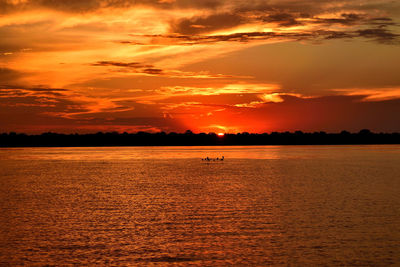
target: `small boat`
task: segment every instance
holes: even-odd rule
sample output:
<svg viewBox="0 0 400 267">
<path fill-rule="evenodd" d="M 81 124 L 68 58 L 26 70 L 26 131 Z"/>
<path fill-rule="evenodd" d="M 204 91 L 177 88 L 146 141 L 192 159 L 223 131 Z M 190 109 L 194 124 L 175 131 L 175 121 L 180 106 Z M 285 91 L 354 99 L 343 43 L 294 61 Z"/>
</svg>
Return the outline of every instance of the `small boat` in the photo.
<svg viewBox="0 0 400 267">
<path fill-rule="evenodd" d="M 202 161 L 208 161 L 206 162 L 215 161 L 224 161 L 224 156 L 220 157 L 222 158 L 216 157 L 218 158 L 213 158 L 205 157 L 207 158 L 202 158 Z"/>
</svg>

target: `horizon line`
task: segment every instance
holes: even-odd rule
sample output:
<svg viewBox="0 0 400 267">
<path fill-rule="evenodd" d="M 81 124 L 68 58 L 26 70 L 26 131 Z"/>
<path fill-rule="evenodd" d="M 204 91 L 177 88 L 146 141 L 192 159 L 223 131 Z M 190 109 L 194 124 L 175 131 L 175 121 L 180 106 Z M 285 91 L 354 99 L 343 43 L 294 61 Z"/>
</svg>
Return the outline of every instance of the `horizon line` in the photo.
<svg viewBox="0 0 400 267">
<path fill-rule="evenodd" d="M 128 134 L 132 135 L 137 134 L 150 134 L 154 135 L 159 134 L 164 134 L 168 135 L 172 134 L 185 135 L 193 134 L 194 135 L 217 135 L 221 136 L 228 135 L 238 135 L 242 134 L 249 135 L 259 135 L 282 134 L 400 134 L 400 132 L 382 132 L 384 131 L 376 132 L 372 131 L 368 129 L 362 129 L 357 132 L 353 132 L 345 130 L 338 132 L 316 131 L 304 131 L 300 130 L 290 131 L 279 131 L 263 132 L 259 133 L 255 132 L 249 132 L 245 131 L 236 133 L 219 131 L 220 132 L 194 132 L 190 130 L 186 130 L 185 132 L 181 132 L 169 131 L 171 132 L 163 131 L 156 132 L 144 131 L 131 132 L 107 131 L 102 131 L 82 133 L 77 132 L 73 133 L 68 133 L 48 131 L 40 133 L 28 133 L 12 131 L 6 132 L 0 132 L 0 135 L 22 135 L 33 136 L 50 134 L 61 135 L 85 135 L 108 134 L 117 134 L 121 135 Z"/>
</svg>

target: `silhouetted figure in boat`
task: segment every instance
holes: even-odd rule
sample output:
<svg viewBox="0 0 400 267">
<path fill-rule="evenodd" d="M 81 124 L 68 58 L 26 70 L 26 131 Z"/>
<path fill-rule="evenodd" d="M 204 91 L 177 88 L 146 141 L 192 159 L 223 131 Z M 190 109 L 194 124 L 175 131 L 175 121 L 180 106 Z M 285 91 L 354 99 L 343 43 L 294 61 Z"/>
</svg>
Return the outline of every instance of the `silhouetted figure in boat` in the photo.
<svg viewBox="0 0 400 267">
<path fill-rule="evenodd" d="M 222 158 L 216 157 L 218 158 L 213 158 L 205 157 L 207 158 L 202 158 L 202 161 L 209 161 L 207 162 L 214 161 L 223 161 L 224 160 L 224 156 L 220 157 Z"/>
</svg>

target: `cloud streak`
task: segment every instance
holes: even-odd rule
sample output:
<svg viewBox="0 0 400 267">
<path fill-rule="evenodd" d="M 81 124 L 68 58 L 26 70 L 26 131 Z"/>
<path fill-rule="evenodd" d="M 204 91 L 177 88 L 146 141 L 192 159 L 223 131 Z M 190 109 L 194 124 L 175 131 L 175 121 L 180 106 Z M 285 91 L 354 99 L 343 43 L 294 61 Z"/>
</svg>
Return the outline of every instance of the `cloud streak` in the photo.
<svg viewBox="0 0 400 267">
<path fill-rule="evenodd" d="M 238 76 L 219 74 L 211 74 L 207 72 L 197 72 L 199 73 L 192 72 L 188 72 L 176 70 L 165 70 L 155 67 L 154 65 L 144 64 L 137 62 L 129 62 L 103 61 L 99 61 L 90 65 L 92 66 L 115 67 L 119 68 L 117 71 L 125 73 L 131 73 L 140 75 L 159 76 L 166 76 L 172 78 L 207 78 L 211 79 L 226 78 L 252 78 L 247 76 Z"/>
<path fill-rule="evenodd" d="M 210 44 L 222 42 L 240 42 L 245 43 L 255 41 L 271 40 L 274 41 L 309 41 L 313 42 L 318 41 L 338 39 L 346 39 L 363 38 L 373 40 L 380 43 L 387 44 L 400 44 L 399 39 L 400 35 L 391 32 L 385 29 L 377 28 L 370 28 L 372 29 L 367 29 L 352 31 L 319 30 L 314 31 L 292 32 L 241 32 L 223 35 L 178 35 L 174 34 L 168 35 L 146 35 L 152 40 L 147 44 L 169 45 L 171 44 L 170 40 L 173 40 L 175 45 L 187 45 Z M 129 41 L 121 41 L 121 43 L 129 44 Z"/>
</svg>

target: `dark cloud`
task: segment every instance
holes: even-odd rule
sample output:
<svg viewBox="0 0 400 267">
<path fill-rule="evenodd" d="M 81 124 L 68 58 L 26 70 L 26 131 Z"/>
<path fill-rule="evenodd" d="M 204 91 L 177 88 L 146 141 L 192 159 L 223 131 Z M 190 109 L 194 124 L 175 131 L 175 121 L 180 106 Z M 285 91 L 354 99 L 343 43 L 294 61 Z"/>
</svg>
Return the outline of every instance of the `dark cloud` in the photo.
<svg viewBox="0 0 400 267">
<path fill-rule="evenodd" d="M 129 63 L 110 61 L 99 61 L 90 65 L 95 66 L 109 66 L 124 67 L 136 69 L 150 68 L 154 67 L 151 65 L 147 65 L 137 62 L 127 62 Z"/>
<path fill-rule="evenodd" d="M 204 72 L 198 73 L 190 72 L 186 72 L 178 70 L 165 70 L 157 68 L 152 65 L 135 62 L 131 62 L 125 63 L 127 62 L 103 61 L 99 61 L 90 65 L 95 66 L 105 66 L 120 67 L 117 71 L 122 72 L 132 73 L 143 74 L 154 76 L 175 77 L 184 78 L 197 77 L 201 76 L 203 78 L 210 78 L 208 79 L 217 78 L 238 78 L 231 75 L 215 74 L 209 74 Z"/>
<path fill-rule="evenodd" d="M 252 12 L 246 11 L 248 12 L 240 12 L 224 13 L 214 14 L 204 17 L 196 17 L 185 19 L 183 19 L 172 24 L 171 28 L 171 32 L 186 35 L 197 35 L 225 29 L 233 28 L 248 23 L 275 23 L 283 27 L 288 27 L 302 24 L 297 21 L 298 14 L 282 13 L 274 11 L 267 13 Z"/>
<path fill-rule="evenodd" d="M 91 65 L 94 66 L 109 66 L 125 68 L 129 69 L 131 72 L 135 73 L 139 73 L 153 75 L 163 75 L 164 73 L 163 69 L 156 68 L 152 65 L 139 63 L 140 62 L 131 62 L 125 63 L 125 62 L 105 61 L 100 61 L 93 64 Z"/>
<path fill-rule="evenodd" d="M 286 27 L 300 24 L 298 18 L 313 18 L 313 23 L 329 25 L 333 24 L 354 25 L 360 22 L 364 18 L 360 13 L 383 14 L 388 14 L 397 15 L 400 8 L 399 4 L 394 1 L 385 0 L 378 3 L 373 1 L 356 4 L 350 0 L 346 0 L 336 1 L 337 5 L 332 5 L 332 1 L 324 0 L 301 1 L 285 0 L 275 1 L 255 0 L 251 1 L 239 0 L 230 1 L 226 0 L 177 0 L 173 1 L 151 0 L 43 0 L 10 1 L 9 0 L 0 0 L 0 13 L 5 14 L 5 13 L 44 8 L 71 13 L 79 13 L 94 12 L 99 9 L 116 8 L 130 8 L 136 6 L 148 6 L 159 9 L 172 9 L 176 8 L 183 9 L 205 9 L 213 13 L 207 16 L 198 16 L 182 20 L 172 23 L 171 28 L 172 32 L 183 34 L 198 34 L 237 26 L 247 22 L 257 20 L 261 22 L 268 22 L 277 23 L 279 26 Z M 349 9 L 349 13 L 343 13 L 340 18 L 319 18 L 319 14 L 345 12 Z M 370 21 L 377 24 L 393 25 L 393 22 L 380 20 Z M 352 13 L 355 11 L 359 11 L 359 13 Z"/>
<path fill-rule="evenodd" d="M 6 0 L 0 0 L 0 14 L 3 13 L 1 14 L 7 13 L 13 11 L 16 7 L 17 5 L 12 4 L 10 1 Z"/>
<path fill-rule="evenodd" d="M 10 92 L 18 90 L 20 91 L 31 92 L 42 92 L 51 94 L 55 94 L 59 95 L 61 91 L 62 92 L 66 92 L 70 90 L 67 89 L 57 88 L 35 87 L 27 87 L 15 85 L 0 85 L 0 91 L 6 92 Z"/>
<path fill-rule="evenodd" d="M 165 1 L 155 0 L 79 0 L 31 0 L 13 3 L 13 2 L 6 0 L 0 0 L 0 13 L 6 13 L 37 8 L 47 8 L 65 12 L 82 13 L 95 11 L 102 8 L 127 8 L 140 5 L 145 5 L 154 7 L 167 9 L 174 8 L 201 8 L 210 9 L 215 8 L 223 3 L 223 1 L 213 0 L 196 1 L 188 0 Z"/>
<path fill-rule="evenodd" d="M 213 31 L 231 28 L 244 24 L 257 22 L 268 23 L 275 23 L 280 26 L 287 27 L 302 24 L 296 20 L 299 15 L 288 13 L 281 13 L 274 11 L 271 12 L 266 14 L 257 12 L 254 13 L 250 12 L 242 12 L 224 13 L 214 14 L 204 17 L 196 17 L 185 19 L 175 22 L 172 26 L 172 32 L 185 35 L 196 35 L 204 33 L 213 32 Z"/>
<path fill-rule="evenodd" d="M 234 12 L 244 12 L 249 11 L 268 12 L 275 11 L 273 12 L 283 13 L 287 12 L 292 13 L 294 12 L 314 15 L 328 10 L 335 11 L 342 9 L 355 9 L 372 10 L 382 8 L 389 9 L 395 5 L 392 0 L 377 4 L 373 2 L 355 6 L 354 1 L 348 0 L 337 1 L 340 3 L 336 6 L 328 6 L 332 2 L 327 0 L 299 1 L 286 0 L 276 1 L 254 0 L 253 1 L 237 0 L 233 1 L 221 0 L 180 0 L 172 1 L 150 0 L 61 0 L 34 0 L 20 1 L 0 0 L 0 12 L 4 13 L 35 8 L 48 8 L 68 12 L 88 12 L 103 8 L 128 8 L 137 5 L 145 5 L 154 7 L 167 9 L 172 8 L 197 8 L 214 10 L 221 6 L 228 6 L 232 7 Z"/>
<path fill-rule="evenodd" d="M 356 11 L 369 13 L 378 12 L 376 13 L 398 14 L 400 6 L 398 2 L 389 0 L 377 1 L 365 1 L 343 0 L 334 1 L 328 0 L 315 0 L 305 1 L 283 0 L 271 0 L 267 1 L 263 0 L 256 0 L 248 1 L 242 0 L 244 1 L 235 1 L 235 12 L 262 12 L 267 13 L 276 12 L 302 15 L 304 17 L 312 17 L 317 16 L 320 14 L 328 14 L 339 13 L 348 10 L 352 12 Z"/>
<path fill-rule="evenodd" d="M 4 107 L 8 110 L 7 114 L 14 114 L 9 119 L 27 119 L 22 123 L 30 124 L 29 118 L 34 115 L 40 115 L 42 118 L 44 113 L 51 112 L 84 112 L 88 110 L 78 103 L 73 101 L 65 94 L 69 90 L 65 89 L 37 87 L 30 88 L 24 87 L 2 85 L 4 86 L 0 86 L 0 106 Z M 2 119 L 8 121 L 7 117 Z M 16 112 L 12 112 L 13 109 Z"/>
<path fill-rule="evenodd" d="M 196 17 L 182 20 L 178 22 L 172 26 L 172 31 L 176 33 L 183 34 L 197 34 L 207 32 L 211 32 L 217 30 L 235 27 L 247 21 L 240 16 L 236 14 L 223 13 L 221 14 L 216 14 L 206 17 Z"/>
<path fill-rule="evenodd" d="M 367 24 L 373 26 L 381 28 L 384 28 L 392 26 L 399 26 L 399 24 L 393 21 L 393 19 L 385 17 L 380 17 L 382 18 L 375 18 L 369 19 Z"/>
<path fill-rule="evenodd" d="M 297 21 L 296 16 L 292 15 L 294 14 L 286 13 L 275 13 L 277 14 L 272 14 L 262 18 L 263 21 L 266 22 L 270 22 L 279 24 L 281 26 L 288 27 L 297 25 L 301 24 L 301 23 Z"/>
<path fill-rule="evenodd" d="M 23 76 L 23 73 L 19 71 L 14 70 L 9 68 L 0 68 L 0 83 L 4 83 L 5 82 L 9 83 L 9 82 L 17 80 Z"/>
<path fill-rule="evenodd" d="M 87 12 L 102 8 L 127 8 L 136 5 L 147 5 L 158 8 L 206 8 L 211 9 L 202 16 L 194 16 L 170 22 L 170 34 L 169 39 L 182 40 L 181 44 L 191 44 L 227 41 L 238 41 L 245 42 L 255 39 L 286 38 L 296 40 L 303 35 L 319 38 L 322 32 L 330 32 L 324 39 L 364 37 L 382 43 L 395 43 L 398 36 L 394 28 L 398 25 L 392 17 L 393 11 L 400 8 L 394 2 L 384 1 L 379 5 L 371 3 L 364 3 L 357 7 L 352 1 L 346 0 L 338 1 L 338 5 L 331 5 L 329 1 L 291 1 L 287 0 L 279 1 L 245 1 L 239 0 L 235 1 L 217 0 L 202 1 L 184 0 L 169 1 L 151 0 L 89 0 L 85 1 L 77 0 L 34 0 L 22 1 L 18 4 L 14 4 L 10 1 L 0 0 L 0 10 L 6 11 L 11 9 L 26 9 L 42 7 L 69 12 Z M 250 24 L 262 25 L 268 23 L 274 23 L 280 27 L 289 27 L 299 25 L 320 27 L 313 32 L 299 32 L 278 33 L 271 35 L 260 32 L 240 33 L 229 35 L 209 36 L 210 32 L 233 28 L 241 25 Z M 13 25 L 0 28 L 0 33 L 11 37 L 15 35 L 21 36 L 26 30 L 27 25 Z M 41 22 L 28 25 L 30 31 L 34 32 L 36 37 L 26 41 L 33 44 L 42 36 L 41 31 L 51 26 L 41 25 L 52 22 Z M 0 45 L 0 50 L 16 51 L 22 49 L 20 41 L 16 44 L 11 41 L 1 40 Z M 68 43 L 72 48 L 77 44 L 59 37 L 55 40 L 50 39 L 46 42 L 54 44 L 43 49 L 53 49 L 58 42 Z M 91 30 L 101 31 L 104 26 L 96 28 L 96 25 L 80 25 L 74 27 L 82 27 Z M 138 42 L 124 39 L 121 43 L 138 45 L 145 44 L 142 40 Z M 347 26 L 340 30 L 331 31 L 331 26 L 339 26 Z M 326 17 L 321 14 L 342 14 L 337 17 Z M 220 12 L 217 6 L 225 6 Z"/>
<path fill-rule="evenodd" d="M 264 13 L 257 11 L 252 11 L 228 13 L 213 14 L 207 17 L 197 17 L 186 19 L 173 23 L 171 32 L 183 35 L 197 35 L 233 27 L 248 23 L 275 23 L 279 26 L 284 27 L 290 27 L 298 25 L 305 25 L 309 24 L 314 25 L 318 24 L 322 27 L 327 27 L 338 24 L 343 26 L 370 25 L 378 27 L 394 26 L 397 25 L 390 17 L 374 18 L 369 18 L 367 15 L 354 13 L 342 13 L 340 17 L 328 18 L 321 18 L 317 15 L 313 16 L 307 14 L 296 12 L 292 13 L 284 12 L 278 12 L 275 10 Z M 301 21 L 298 19 L 308 17 L 307 21 Z"/>
<path fill-rule="evenodd" d="M 30 91 L 35 91 L 48 92 L 52 92 L 59 91 L 57 92 L 66 91 L 70 91 L 67 89 L 61 88 L 57 88 L 39 87 L 41 86 L 35 87 L 27 87 L 16 85 L 0 85 L 0 90 L 9 90 L 18 89 Z"/>
<path fill-rule="evenodd" d="M 143 70 L 143 73 L 155 75 L 159 75 L 163 73 L 163 70 L 162 69 L 152 68 L 147 68 Z"/>
<path fill-rule="evenodd" d="M 316 17 L 311 20 L 311 23 L 320 24 L 330 25 L 335 24 L 339 24 L 348 26 L 358 24 L 364 21 L 365 20 L 364 16 L 360 15 L 361 14 L 348 13 L 344 13 L 338 18 L 320 18 Z"/>
<path fill-rule="evenodd" d="M 186 35 L 182 34 L 158 35 L 147 35 L 151 40 L 149 44 L 163 44 L 165 40 L 165 44 L 169 45 L 171 42 L 166 40 L 174 40 L 174 44 L 179 45 L 189 45 L 213 43 L 224 42 L 247 42 L 259 40 L 273 40 L 275 39 L 299 41 L 303 40 L 314 41 L 312 42 L 331 39 L 349 39 L 361 37 L 369 39 L 385 44 L 398 44 L 400 35 L 392 32 L 390 30 L 382 28 L 372 28 L 370 29 L 366 29 L 351 31 L 353 30 L 323 30 L 323 29 L 311 31 L 293 32 L 241 32 L 232 34 L 220 35 Z M 129 41 L 123 41 L 124 44 L 129 44 Z"/>
<path fill-rule="evenodd" d="M 164 117 L 161 111 L 152 105 L 146 105 L 137 103 L 133 101 L 113 101 L 116 105 L 111 107 L 93 112 L 91 109 L 94 103 L 89 102 L 88 97 L 81 101 L 78 94 L 71 98 L 71 93 L 68 89 L 37 87 L 32 88 L 13 86 L 0 86 L 0 132 L 14 131 L 31 133 L 36 132 L 56 131 L 59 132 L 92 132 L 114 130 L 121 131 L 137 131 L 141 130 L 150 131 L 183 131 L 187 129 L 179 120 L 168 117 Z"/>
<path fill-rule="evenodd" d="M 153 43 L 162 44 L 164 40 L 174 40 L 174 44 L 185 45 L 203 44 L 221 42 L 248 42 L 254 40 L 262 40 L 283 38 L 296 39 L 302 39 L 306 38 L 311 37 L 316 34 L 306 32 L 302 33 L 287 33 L 265 32 L 242 32 L 238 33 L 221 35 L 179 35 L 175 34 L 167 35 L 147 35 L 146 37 L 153 39 L 150 43 L 151 44 Z M 170 45 L 170 42 L 165 43 Z"/>
<path fill-rule="evenodd" d="M 262 40 L 283 38 L 298 39 L 302 39 L 307 38 L 313 35 L 310 33 L 286 33 L 284 34 L 272 32 L 242 32 L 238 33 L 223 35 L 176 35 L 154 36 L 148 36 L 155 38 L 163 38 L 172 39 L 176 40 L 178 44 L 185 45 L 201 44 L 221 42 L 248 42 L 254 40 Z"/>
<path fill-rule="evenodd" d="M 357 32 L 358 36 L 370 39 L 372 39 L 378 42 L 388 44 L 399 44 L 399 39 L 400 35 L 398 34 L 393 33 L 386 29 L 382 28 L 376 28 L 372 29 L 366 29 L 355 31 Z"/>
<path fill-rule="evenodd" d="M 320 12 L 324 4 L 323 1 L 270 1 L 256 0 L 254 1 L 241 1 L 235 5 L 235 12 L 246 12 L 252 14 L 259 14 L 284 13 L 288 13 L 295 14 L 293 13 L 302 14 L 307 14 L 308 16 L 316 14 Z"/>
</svg>

